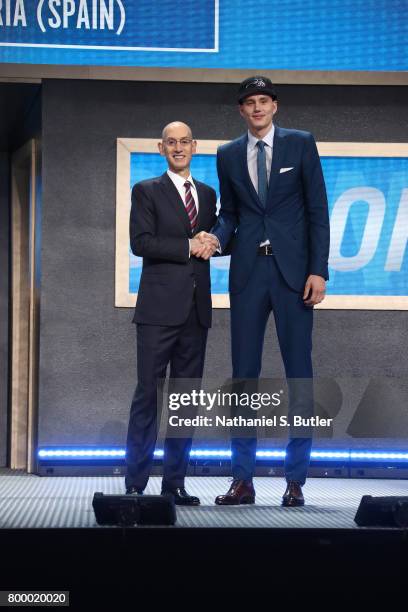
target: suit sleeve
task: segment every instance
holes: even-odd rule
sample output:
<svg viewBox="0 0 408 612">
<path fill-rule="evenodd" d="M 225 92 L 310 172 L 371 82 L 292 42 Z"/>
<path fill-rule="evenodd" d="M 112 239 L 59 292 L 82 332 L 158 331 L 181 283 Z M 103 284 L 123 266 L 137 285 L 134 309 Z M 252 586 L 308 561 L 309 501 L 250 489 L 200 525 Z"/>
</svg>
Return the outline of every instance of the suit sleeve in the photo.
<svg viewBox="0 0 408 612">
<path fill-rule="evenodd" d="M 318 275 L 328 280 L 329 276 L 328 271 L 328 264 L 330 240 L 330 232 L 327 197 L 324 179 L 320 160 L 315 141 L 311 133 L 306 141 L 304 150 L 302 168 L 303 183 L 305 203 L 308 220 L 309 234 L 309 274 Z"/>
<path fill-rule="evenodd" d="M 216 191 L 212 188 L 210 188 L 210 198 L 212 213 L 212 226 L 216 226 L 215 225 L 217 221 L 217 211 L 216 213 L 217 205 L 217 196 Z"/>
<path fill-rule="evenodd" d="M 130 233 L 130 243 L 133 254 L 142 257 L 165 260 L 183 263 L 189 261 L 189 242 L 187 237 L 169 237 L 157 236 L 156 225 L 156 215 L 154 203 L 151 197 L 147 194 L 144 186 L 140 184 L 135 184 L 132 190 L 132 200 L 129 229 Z"/>
<path fill-rule="evenodd" d="M 238 218 L 234 194 L 227 174 L 224 169 L 221 152 L 217 150 L 217 170 L 220 188 L 220 211 L 216 223 L 211 231 L 219 240 L 222 254 L 224 254 L 227 246 L 235 231 L 238 225 Z"/>
</svg>

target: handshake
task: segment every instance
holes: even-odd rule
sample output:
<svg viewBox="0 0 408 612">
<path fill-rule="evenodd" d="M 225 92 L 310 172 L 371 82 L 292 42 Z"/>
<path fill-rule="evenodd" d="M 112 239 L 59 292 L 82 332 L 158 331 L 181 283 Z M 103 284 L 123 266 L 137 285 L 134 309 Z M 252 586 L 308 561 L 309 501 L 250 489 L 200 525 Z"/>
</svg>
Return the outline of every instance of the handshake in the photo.
<svg viewBox="0 0 408 612">
<path fill-rule="evenodd" d="M 208 260 L 215 252 L 219 247 L 219 242 L 217 238 L 213 235 L 203 231 L 201 231 L 192 239 L 190 239 L 190 254 L 193 256 L 202 258 Z"/>
</svg>

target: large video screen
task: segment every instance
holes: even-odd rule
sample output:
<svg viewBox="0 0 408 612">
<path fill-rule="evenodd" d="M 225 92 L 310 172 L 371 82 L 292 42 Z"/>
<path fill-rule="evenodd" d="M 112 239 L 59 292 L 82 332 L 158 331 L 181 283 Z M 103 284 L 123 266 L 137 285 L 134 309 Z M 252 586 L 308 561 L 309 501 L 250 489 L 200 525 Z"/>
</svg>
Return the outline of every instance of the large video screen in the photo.
<svg viewBox="0 0 408 612">
<path fill-rule="evenodd" d="M 324 303 L 325 307 L 340 308 L 355 308 L 408 309 L 408 145 L 387 143 L 318 143 L 328 196 L 331 234 L 329 264 L 330 279 L 327 286 L 327 297 Z M 128 139 L 122 164 L 118 164 L 118 177 L 123 176 L 118 183 L 117 224 L 124 227 L 123 233 L 116 243 L 122 247 L 125 239 L 127 243 L 127 251 L 123 248 L 120 270 L 127 271 L 127 285 L 123 300 L 117 300 L 117 305 L 127 305 L 128 296 L 137 294 L 143 261 L 130 252 L 128 229 L 131 186 L 137 182 L 166 172 L 166 160 L 158 154 L 156 142 L 152 139 Z M 192 177 L 212 186 L 219 193 L 215 156 L 218 141 L 198 141 L 198 153 L 192 157 Z M 211 274 L 213 303 L 214 307 L 228 307 L 229 257 L 212 257 L 211 262 Z M 125 166 L 126 172 L 121 172 L 120 165 Z M 118 282 L 122 274 L 117 274 Z"/>
<path fill-rule="evenodd" d="M 143 66 L 190 68 L 276 70 L 408 71 L 408 37 L 407 0 L 282 0 L 278 3 L 265 0 L 0 0 L 0 62 L 47 64 Z"/>
<path fill-rule="evenodd" d="M 327 287 L 328 295 L 391 296 L 408 296 L 408 259 L 405 255 L 408 236 L 408 160 L 403 158 L 343 157 L 322 157 L 322 163 L 328 195 L 331 224 L 331 246 L 329 262 L 330 280 Z M 160 175 L 166 170 L 166 161 L 157 154 L 132 154 L 131 183 Z M 214 155 L 195 155 L 192 166 L 193 172 L 197 179 L 211 185 L 218 193 L 219 189 Z M 227 294 L 228 290 L 229 257 L 211 259 L 212 294 Z M 141 259 L 131 255 L 130 291 L 137 294 L 141 268 Z"/>
</svg>

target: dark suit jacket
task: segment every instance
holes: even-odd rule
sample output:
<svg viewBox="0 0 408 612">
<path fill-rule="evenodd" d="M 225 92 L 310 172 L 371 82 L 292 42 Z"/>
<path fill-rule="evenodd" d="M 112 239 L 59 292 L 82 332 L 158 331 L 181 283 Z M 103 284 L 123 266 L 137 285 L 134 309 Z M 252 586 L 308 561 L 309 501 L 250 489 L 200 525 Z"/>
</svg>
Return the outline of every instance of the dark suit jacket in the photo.
<svg viewBox="0 0 408 612">
<path fill-rule="evenodd" d="M 143 258 L 143 267 L 133 322 L 167 326 L 181 325 L 186 321 L 191 308 L 194 289 L 196 289 L 197 306 L 200 323 L 205 327 L 210 327 L 212 311 L 209 262 L 193 256 L 189 257 L 189 246 L 188 239 L 193 237 L 189 219 L 183 202 L 170 177 L 166 173 L 161 176 L 135 184 L 132 190 L 132 204 L 130 218 L 130 241 L 132 253 Z M 209 231 L 216 221 L 216 192 L 210 187 L 194 179 L 199 201 L 198 221 L 195 232 Z"/>
<path fill-rule="evenodd" d="M 319 157 L 313 136 L 308 132 L 286 129 L 275 126 L 271 170 L 266 209 L 261 203 L 249 175 L 247 161 L 247 134 L 220 147 L 217 154 L 217 167 L 220 184 L 221 208 L 217 223 L 212 231 L 219 239 L 222 250 L 231 248 L 230 292 L 237 293 L 244 288 L 249 278 L 257 256 L 257 247 L 266 236 L 270 240 L 278 266 L 288 285 L 296 291 L 303 291 L 306 278 L 310 274 L 317 274 L 328 280 L 329 232 L 329 221 L 326 191 Z M 294 168 L 281 174 L 280 168 Z"/>
</svg>

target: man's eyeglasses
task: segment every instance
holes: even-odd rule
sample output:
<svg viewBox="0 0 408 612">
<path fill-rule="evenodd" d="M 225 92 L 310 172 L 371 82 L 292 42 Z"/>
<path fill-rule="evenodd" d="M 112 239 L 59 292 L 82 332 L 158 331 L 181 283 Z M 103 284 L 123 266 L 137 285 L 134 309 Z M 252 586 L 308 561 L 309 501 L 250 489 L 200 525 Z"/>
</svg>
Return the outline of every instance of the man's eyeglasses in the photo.
<svg viewBox="0 0 408 612">
<path fill-rule="evenodd" d="M 185 138 L 179 139 L 169 138 L 163 141 L 168 147 L 176 147 L 178 142 L 179 142 L 182 147 L 187 147 L 192 144 L 193 139 L 191 138 Z"/>
</svg>

